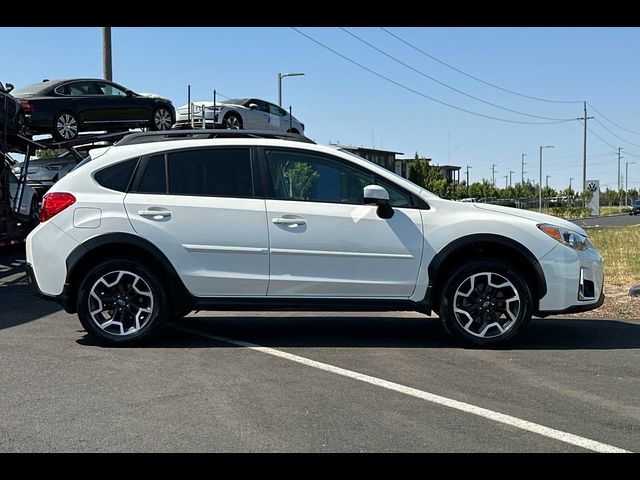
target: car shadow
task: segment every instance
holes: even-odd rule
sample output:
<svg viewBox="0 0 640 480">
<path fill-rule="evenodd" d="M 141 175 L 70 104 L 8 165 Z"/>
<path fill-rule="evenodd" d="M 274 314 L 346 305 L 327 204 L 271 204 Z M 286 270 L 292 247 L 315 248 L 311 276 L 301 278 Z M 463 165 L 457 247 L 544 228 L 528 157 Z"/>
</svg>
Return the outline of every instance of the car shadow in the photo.
<svg viewBox="0 0 640 480">
<path fill-rule="evenodd" d="M 55 303 L 38 298 L 33 292 L 26 279 L 24 245 L 16 245 L 0 249 L 0 330 L 30 322 L 61 310 L 60 306 Z"/>
<path fill-rule="evenodd" d="M 276 313 L 268 316 L 222 316 L 191 316 L 170 325 L 160 337 L 147 344 L 143 348 L 237 348 L 237 346 L 211 337 L 220 337 L 243 341 L 274 348 L 301 347 L 355 348 L 460 348 L 444 330 L 438 318 L 426 317 L 379 316 L 371 317 L 361 314 L 354 316 L 294 316 L 278 317 Z M 640 349 L 640 324 L 615 320 L 562 318 L 550 319 L 534 319 L 522 337 L 499 349 L 504 350 L 569 350 Z M 92 337 L 85 336 L 77 341 L 83 345 L 100 346 Z M 191 332 L 193 331 L 206 335 L 202 336 Z"/>
</svg>

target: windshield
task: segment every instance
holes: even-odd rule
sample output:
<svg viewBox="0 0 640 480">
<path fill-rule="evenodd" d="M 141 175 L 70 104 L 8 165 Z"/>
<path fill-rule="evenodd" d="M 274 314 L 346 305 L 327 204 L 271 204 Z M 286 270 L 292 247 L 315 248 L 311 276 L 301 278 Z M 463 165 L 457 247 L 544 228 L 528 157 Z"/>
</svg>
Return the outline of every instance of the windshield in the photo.
<svg viewBox="0 0 640 480">
<path fill-rule="evenodd" d="M 399 175 L 392 171 L 387 170 L 388 173 L 397 178 L 411 183 L 419 188 L 421 188 L 424 193 L 428 196 L 434 198 L 441 198 L 436 195 L 423 187 L 422 187 Z M 336 149 L 341 152 L 346 153 L 354 157 L 371 163 L 375 163 L 348 150 L 341 148 Z"/>
<path fill-rule="evenodd" d="M 228 99 L 220 102 L 220 103 L 225 104 L 232 104 L 241 105 L 248 101 L 248 98 L 236 98 L 234 99 Z"/>
<path fill-rule="evenodd" d="M 32 84 L 15 90 L 11 93 L 15 96 L 33 95 L 39 92 L 45 88 L 45 85 L 42 83 L 38 83 L 36 84 Z"/>
</svg>

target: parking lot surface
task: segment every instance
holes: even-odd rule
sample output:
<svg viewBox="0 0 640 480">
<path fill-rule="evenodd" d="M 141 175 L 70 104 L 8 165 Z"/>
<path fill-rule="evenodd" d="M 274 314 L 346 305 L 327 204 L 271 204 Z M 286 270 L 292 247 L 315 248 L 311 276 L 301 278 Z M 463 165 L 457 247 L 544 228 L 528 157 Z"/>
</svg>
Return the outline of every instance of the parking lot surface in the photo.
<svg viewBox="0 0 640 480">
<path fill-rule="evenodd" d="M 525 337 L 510 347 L 498 350 L 471 350 L 455 346 L 435 318 L 407 312 L 364 313 L 262 312 L 199 312 L 172 326 L 152 344 L 143 348 L 103 348 L 87 337 L 75 316 L 66 314 L 56 304 L 33 297 L 24 277 L 24 253 L 17 249 L 0 254 L 0 419 L 0 451 L 135 451 L 355 452 L 537 452 L 640 451 L 640 322 L 605 319 L 534 319 Z"/>
<path fill-rule="evenodd" d="M 640 225 L 640 216 L 633 216 L 626 214 L 622 215 L 616 215 L 597 217 L 585 219 L 576 219 L 571 221 L 582 227 L 612 227 L 629 226 Z"/>
</svg>

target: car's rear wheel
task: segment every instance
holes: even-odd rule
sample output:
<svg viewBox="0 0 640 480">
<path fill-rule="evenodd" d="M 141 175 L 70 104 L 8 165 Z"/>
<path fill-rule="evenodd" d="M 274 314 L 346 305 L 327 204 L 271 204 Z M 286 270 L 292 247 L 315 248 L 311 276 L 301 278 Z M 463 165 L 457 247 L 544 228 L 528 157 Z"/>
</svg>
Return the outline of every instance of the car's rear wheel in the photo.
<svg viewBox="0 0 640 480">
<path fill-rule="evenodd" d="M 510 265 L 499 260 L 489 259 L 468 262 L 451 274 L 443 290 L 440 308 L 440 316 L 447 331 L 456 339 L 469 346 L 486 347 L 501 345 L 511 340 L 525 329 L 532 316 L 533 303 L 531 291 L 522 274 Z"/>
<path fill-rule="evenodd" d="M 39 222 L 39 202 L 38 197 L 34 195 L 31 202 L 29 216 L 29 222 L 31 227 L 35 227 Z"/>
<path fill-rule="evenodd" d="M 238 130 L 243 128 L 242 120 L 239 115 L 234 113 L 230 113 L 225 116 L 223 120 L 223 127 L 226 129 L 236 129 Z"/>
<path fill-rule="evenodd" d="M 54 138 L 64 141 L 65 140 L 73 140 L 78 136 L 79 130 L 79 125 L 77 117 L 72 112 L 64 111 L 55 116 L 53 126 L 53 134 Z"/>
<path fill-rule="evenodd" d="M 165 289 L 157 273 L 133 258 L 123 257 L 104 261 L 88 272 L 80 283 L 77 299 L 77 309 L 79 318 L 83 326 L 88 333 L 103 343 L 111 345 L 135 345 L 147 341 L 159 332 L 167 321 L 168 313 Z"/>
</svg>

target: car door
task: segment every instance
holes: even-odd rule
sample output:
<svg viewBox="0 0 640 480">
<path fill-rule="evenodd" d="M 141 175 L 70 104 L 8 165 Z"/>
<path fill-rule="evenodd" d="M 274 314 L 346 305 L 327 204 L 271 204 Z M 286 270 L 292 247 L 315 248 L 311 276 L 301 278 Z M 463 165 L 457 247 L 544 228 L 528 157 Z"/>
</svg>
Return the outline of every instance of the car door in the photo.
<svg viewBox="0 0 640 480">
<path fill-rule="evenodd" d="M 376 206 L 363 205 L 363 188 L 376 181 L 374 174 L 338 157 L 293 149 L 264 149 L 265 172 L 271 192 L 266 202 L 270 248 L 270 278 L 268 295 L 277 296 L 403 298 L 411 296 L 415 288 L 423 249 L 422 221 L 419 209 L 402 207 L 395 208 L 393 217 L 389 219 L 379 218 Z"/>
<path fill-rule="evenodd" d="M 97 87 L 102 91 L 109 106 L 107 113 L 110 121 L 115 124 L 122 125 L 128 124 L 133 125 L 148 121 L 152 115 L 150 106 L 152 102 L 147 98 L 143 97 L 127 96 L 125 89 L 118 85 L 104 81 L 96 82 Z"/>
<path fill-rule="evenodd" d="M 207 297 L 252 296 L 266 296 L 269 269 L 268 240 L 264 200 L 254 198 L 251 153 L 249 148 L 224 147 L 220 148 L 199 148 L 156 154 L 142 160 L 131 189 L 125 198 L 125 206 L 132 225 L 138 234 L 150 240 L 168 257 L 192 295 Z"/>
<path fill-rule="evenodd" d="M 257 104 L 257 108 L 247 110 L 242 113 L 246 116 L 245 129 L 266 130 L 271 130 L 270 121 L 269 108 L 267 103 L 261 100 L 255 99 L 251 99 L 247 105 L 247 109 L 250 104 Z"/>
<path fill-rule="evenodd" d="M 288 119 L 285 127 L 284 119 L 285 111 L 279 107 L 273 104 L 269 103 L 269 121 L 271 129 L 281 131 L 279 130 L 286 131 L 288 128 Z"/>
<path fill-rule="evenodd" d="M 70 98 L 72 110 L 78 115 L 80 122 L 86 126 L 85 130 L 99 130 L 112 123 L 113 116 L 110 110 L 110 103 L 102 91 L 98 87 L 95 81 L 89 80 L 81 80 L 62 85 L 56 88 L 56 93 Z"/>
</svg>

